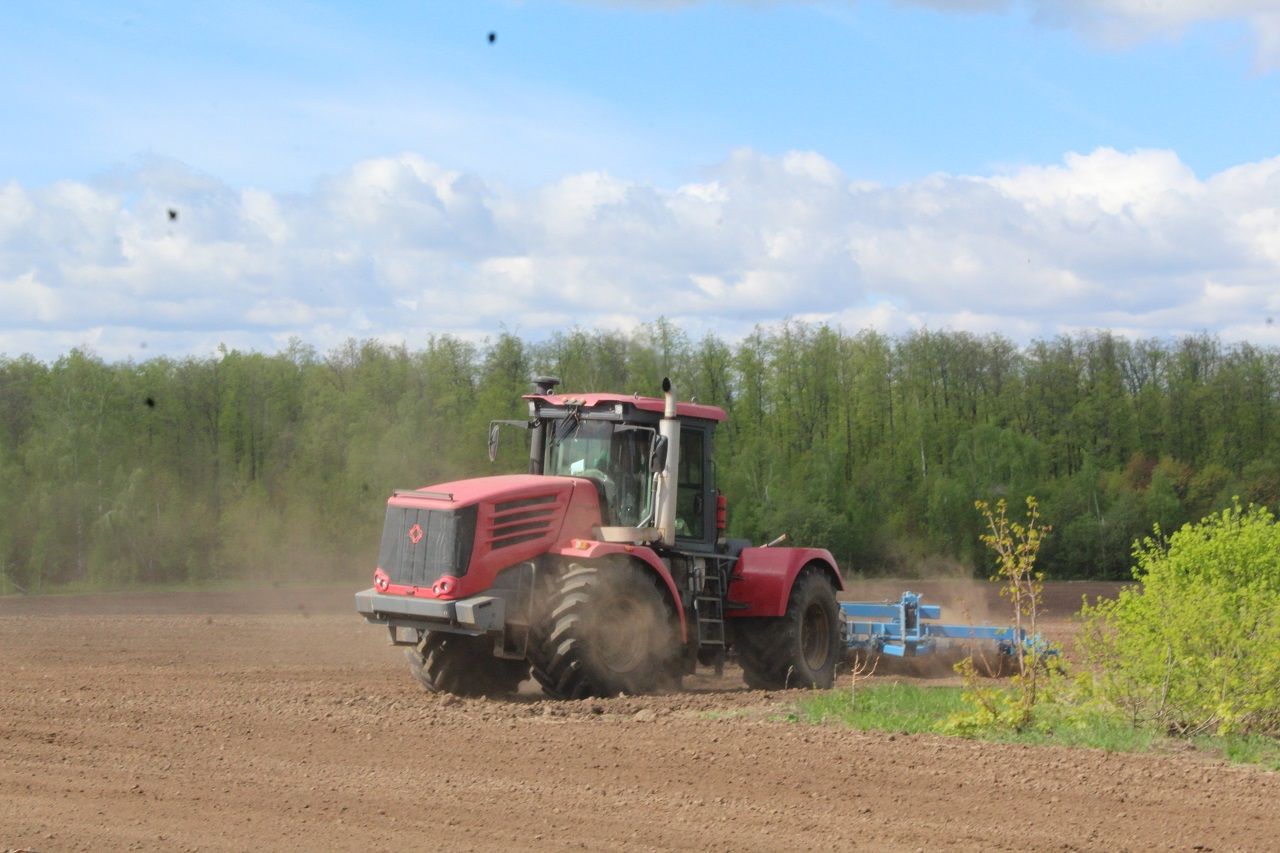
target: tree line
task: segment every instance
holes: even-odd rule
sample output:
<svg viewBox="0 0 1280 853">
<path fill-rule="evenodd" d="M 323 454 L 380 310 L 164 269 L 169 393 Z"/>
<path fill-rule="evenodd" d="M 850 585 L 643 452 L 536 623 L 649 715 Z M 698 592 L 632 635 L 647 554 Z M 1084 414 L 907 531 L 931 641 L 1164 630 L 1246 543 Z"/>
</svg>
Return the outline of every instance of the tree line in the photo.
<svg viewBox="0 0 1280 853">
<path fill-rule="evenodd" d="M 531 375 L 561 376 L 563 389 L 656 393 L 662 376 L 671 375 L 681 396 L 725 407 L 730 417 L 717 434 L 717 484 L 729 497 L 730 535 L 764 541 L 786 532 L 793 543 L 829 547 L 847 571 L 869 573 L 983 572 L 975 499 L 1039 497 L 1044 520 L 1055 527 L 1040 556 L 1050 577 L 1128 578 L 1132 543 L 1158 523 L 1166 532 L 1240 499 L 1275 508 L 1280 501 L 1280 351 L 1198 335 L 1173 341 L 1131 340 L 1105 332 L 1064 336 L 1021 346 L 1002 336 L 924 330 L 896 336 L 788 321 L 732 342 L 711 334 L 696 341 L 667 321 L 630 332 L 572 330 L 535 343 L 506 332 L 477 345 L 448 335 L 429 338 L 418 349 L 354 340 L 324 354 L 297 340 L 276 355 L 223 349 L 211 357 L 109 363 L 78 349 L 49 364 L 27 357 L 0 357 L 0 591 L 47 589 L 70 583 L 103 586 L 256 577 L 275 579 L 361 578 L 373 567 L 385 498 L 393 489 L 522 468 L 526 451 L 510 432 L 496 466 L 485 458 L 488 420 L 524 416 Z"/>
</svg>

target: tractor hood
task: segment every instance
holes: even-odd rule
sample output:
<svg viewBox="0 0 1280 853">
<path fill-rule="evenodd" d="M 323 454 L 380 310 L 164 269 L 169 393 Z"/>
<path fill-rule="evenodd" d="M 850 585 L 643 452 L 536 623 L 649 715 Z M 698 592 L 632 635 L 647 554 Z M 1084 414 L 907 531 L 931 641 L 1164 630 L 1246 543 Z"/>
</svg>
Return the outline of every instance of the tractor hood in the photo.
<svg viewBox="0 0 1280 853">
<path fill-rule="evenodd" d="M 398 490 L 389 498 L 375 585 L 387 591 L 433 598 L 458 598 L 489 588 L 498 572 L 547 552 L 557 543 L 574 537 L 589 537 L 601 520 L 600 500 L 595 484 L 582 478 L 526 475 L 513 475 L 467 479 L 410 490 Z"/>
</svg>

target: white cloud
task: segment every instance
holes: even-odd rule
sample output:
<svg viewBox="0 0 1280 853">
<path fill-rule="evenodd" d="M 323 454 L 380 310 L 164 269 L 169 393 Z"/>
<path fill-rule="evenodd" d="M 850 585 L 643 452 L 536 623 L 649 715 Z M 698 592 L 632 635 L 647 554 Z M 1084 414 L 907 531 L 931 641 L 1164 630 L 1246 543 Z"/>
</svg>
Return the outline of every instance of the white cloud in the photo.
<svg viewBox="0 0 1280 853">
<path fill-rule="evenodd" d="M 259 300 L 245 314 L 245 321 L 254 326 L 295 328 L 304 327 L 312 323 L 318 315 L 309 306 L 295 299 Z"/>
<path fill-rule="evenodd" d="M 1206 22 L 1239 21 L 1247 25 L 1253 36 L 1257 70 L 1273 70 L 1280 67 L 1280 11 L 1275 0 L 1015 0 L 896 0 L 903 5 L 922 6 L 949 12 L 981 12 L 1004 11 L 1015 8 L 1026 9 L 1038 22 L 1069 28 L 1114 45 L 1123 46 L 1152 38 L 1179 38 L 1190 27 Z"/>
<path fill-rule="evenodd" d="M 1254 41 L 1256 66 L 1259 71 L 1280 70 L 1280 12 L 1276 0 L 891 0 L 898 5 L 928 8 L 939 12 L 969 14 L 1024 11 L 1039 23 L 1068 28 L 1113 45 L 1123 46 L 1153 38 L 1179 38 L 1188 28 L 1205 22 L 1238 21 L 1248 26 Z M 706 0 L 593 0 L 596 5 L 628 6 L 667 9 L 698 5 Z M 802 0 L 738 0 L 748 6 L 791 5 Z M 855 5 L 857 0 L 844 0 L 849 5 Z"/>
<path fill-rule="evenodd" d="M 322 348 L 351 336 L 420 342 L 427 334 L 448 332 L 476 340 L 503 327 L 534 337 L 571 326 L 628 328 L 664 315 L 689 328 L 733 336 L 785 316 L 894 331 L 923 326 L 1002 332 L 1020 339 L 1095 326 L 1160 337 L 1204 329 L 1263 342 L 1276 340 L 1280 290 L 1280 158 L 1244 164 L 1201 179 L 1168 150 L 1072 152 L 1059 163 L 975 176 L 939 174 L 895 187 L 860 183 L 814 151 L 773 157 L 742 148 L 699 182 L 666 189 L 589 171 L 523 192 L 407 154 L 361 162 L 304 196 L 235 189 L 169 162 L 115 175 L 106 183 L 0 187 L 0 353 L 29 351 L 47 359 L 83 342 L 110 358 L 211 351 L 219 344 L 274 350 L 295 334 Z"/>
<path fill-rule="evenodd" d="M 47 323 L 55 320 L 63 309 L 58 293 L 52 288 L 38 281 L 34 271 L 27 271 L 7 281 L 0 278 L 0 315 L 9 317 L 18 323 Z"/>
</svg>

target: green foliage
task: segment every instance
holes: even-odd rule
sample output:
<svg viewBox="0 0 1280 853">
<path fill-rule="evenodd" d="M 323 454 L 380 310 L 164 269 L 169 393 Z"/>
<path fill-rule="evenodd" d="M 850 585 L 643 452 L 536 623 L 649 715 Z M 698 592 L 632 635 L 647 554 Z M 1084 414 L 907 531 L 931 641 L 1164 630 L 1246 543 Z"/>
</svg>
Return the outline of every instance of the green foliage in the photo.
<svg viewBox="0 0 1280 853">
<path fill-rule="evenodd" d="M 925 733 L 938 731 L 938 721 L 961 710 L 963 703 L 960 688 L 930 687 L 906 684 L 864 684 L 854 693 L 840 689 L 812 693 L 798 702 L 796 720 L 812 724 L 838 723 L 859 729 L 909 733 Z"/>
<path fill-rule="evenodd" d="M 1016 671 L 1010 690 L 987 687 L 981 681 L 972 656 L 966 657 L 955 668 L 965 681 L 964 699 L 968 709 L 950 716 L 943 724 L 949 733 L 968 734 L 995 729 L 1009 729 L 1018 733 L 1032 726 L 1042 708 L 1055 700 L 1059 676 L 1057 650 L 1042 645 L 1038 633 L 1038 620 L 1044 576 L 1036 567 L 1040 547 L 1052 529 L 1041 522 L 1037 498 L 1027 496 L 1026 523 L 1008 519 L 1005 499 L 999 499 L 994 510 L 982 499 L 975 504 L 985 523 L 986 531 L 978 538 L 994 555 L 995 569 L 991 579 L 1001 583 L 1000 594 L 1010 602 L 1015 637 L 1028 637 L 1032 644 L 1015 644 Z"/>
<path fill-rule="evenodd" d="M 1135 578 L 1142 585 L 1124 590 L 1118 599 L 1084 607 L 1087 628 L 1081 645 L 1095 671 L 1092 685 L 1099 695 L 1123 711 L 1134 725 L 1155 724 L 1184 734 L 1206 731 L 1280 733 L 1280 526 L 1267 508 L 1252 506 L 1243 510 L 1238 502 L 1230 508 L 1181 528 L 1165 541 L 1160 528 L 1135 546 Z"/>
<path fill-rule="evenodd" d="M 488 421 L 522 417 L 531 374 L 559 375 L 565 389 L 653 393 L 668 373 L 682 396 L 725 407 L 730 419 L 717 434 L 717 485 L 729 498 L 729 535 L 764 542 L 786 532 L 793 543 L 829 547 L 845 568 L 858 573 L 911 573 L 922 565 L 979 566 L 981 522 L 969 508 L 972 495 L 1037 494 L 1054 533 L 1039 556 L 1049 577 L 1128 578 L 1131 542 L 1158 521 L 1166 530 L 1228 505 L 1232 494 L 1275 507 L 1280 490 L 1280 351 L 1244 345 L 1226 347 L 1204 335 L 1170 343 L 1131 341 L 1104 333 L 1040 340 L 1022 349 L 1004 337 L 924 330 L 896 337 L 791 321 L 732 342 L 710 334 L 697 341 L 664 319 L 630 333 L 571 329 L 534 342 L 505 331 L 479 344 L 441 335 L 400 347 L 354 340 L 321 354 L 297 340 L 272 355 L 222 349 L 213 357 L 109 363 L 78 349 L 52 363 L 0 357 L 0 589 L 41 590 L 59 586 L 214 580 L 246 574 L 363 577 L 376 546 L 384 499 L 391 489 L 524 468 L 527 450 L 520 432 L 505 432 L 496 466 L 485 459 Z"/>
<path fill-rule="evenodd" d="M 1262 765 L 1274 771 L 1280 771 L 1280 741 L 1273 737 L 1262 735 L 1251 735 L 1230 734 L 1223 736 L 1193 738 L 1192 742 L 1203 748 L 1221 751 L 1224 757 L 1233 762 L 1257 764 Z"/>
<path fill-rule="evenodd" d="M 1158 752 L 1171 746 L 1174 741 L 1149 728 L 1134 728 L 1124 716 L 1099 703 L 1064 701 L 1040 706 L 1033 725 L 1018 730 L 1004 725 L 957 727 L 952 721 L 972 712 L 963 688 L 892 683 L 863 683 L 854 694 L 843 688 L 806 694 L 785 719 L 790 722 L 818 725 L 844 725 L 858 730 L 908 734 L 949 734 L 989 741 L 1088 748 L 1119 752 Z M 1258 764 L 1274 770 L 1280 769 L 1280 742 L 1271 737 L 1230 734 L 1197 736 L 1190 741 L 1199 750 L 1234 762 Z M 1016 700 L 1001 698 L 1012 691 L 995 683 L 988 688 L 997 707 L 1016 704 Z"/>
</svg>

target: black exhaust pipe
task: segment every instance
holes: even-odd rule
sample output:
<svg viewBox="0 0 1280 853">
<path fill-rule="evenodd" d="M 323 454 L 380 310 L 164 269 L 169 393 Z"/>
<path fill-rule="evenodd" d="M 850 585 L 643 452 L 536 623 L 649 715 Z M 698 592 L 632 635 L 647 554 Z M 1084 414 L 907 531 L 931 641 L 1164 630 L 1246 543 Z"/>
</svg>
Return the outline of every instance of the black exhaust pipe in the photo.
<svg viewBox="0 0 1280 853">
<path fill-rule="evenodd" d="M 532 431 L 530 451 L 529 474 L 540 475 L 544 473 L 545 455 L 545 425 L 538 419 Z M 539 376 L 532 379 L 538 395 L 549 395 L 560 382 L 559 377 L 547 376 Z"/>
</svg>

